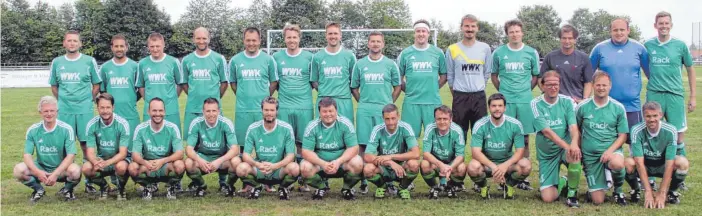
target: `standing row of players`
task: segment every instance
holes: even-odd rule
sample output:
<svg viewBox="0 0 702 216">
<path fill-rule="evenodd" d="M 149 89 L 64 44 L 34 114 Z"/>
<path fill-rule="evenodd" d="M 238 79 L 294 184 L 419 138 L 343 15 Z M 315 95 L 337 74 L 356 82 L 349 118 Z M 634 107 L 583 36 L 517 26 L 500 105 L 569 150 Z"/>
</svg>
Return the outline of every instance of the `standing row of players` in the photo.
<svg viewBox="0 0 702 216">
<path fill-rule="evenodd" d="M 143 95 L 148 102 L 157 97 L 162 98 L 168 111 L 164 117 L 176 126 L 180 126 L 177 97 L 183 89 L 189 95 L 186 110 L 186 126 L 203 113 L 197 101 L 203 98 L 221 98 L 229 81 L 237 96 L 235 119 L 237 143 L 243 143 L 247 126 L 263 118 L 257 102 L 278 89 L 282 107 L 278 116 L 290 123 L 300 144 L 306 123 L 312 119 L 311 90 L 317 88 L 320 98 L 332 97 L 338 105 L 340 115 L 354 122 L 352 96 L 359 102 L 356 124 L 359 144 L 369 144 L 373 126 L 381 123 L 383 106 L 396 100 L 402 89 L 406 94 L 403 113 L 410 128 L 417 132 L 432 119 L 434 109 L 442 104 L 437 90 L 448 81 L 454 95 L 455 119 L 462 133 L 475 126 L 485 114 L 485 84 L 491 72 L 494 85 L 506 96 L 507 116 L 513 116 L 526 126 L 523 134 L 533 133 L 538 112 L 534 111 L 530 91 L 537 83 L 536 77 L 539 73 L 538 56 L 535 51 L 521 42 L 522 26 L 519 21 L 508 21 L 504 27 L 510 42 L 491 53 L 489 46 L 475 40 L 478 19 L 469 14 L 461 20 L 464 39 L 448 48 L 445 57 L 439 49 L 428 44 L 429 25 L 426 21 L 415 22 L 415 44 L 402 52 L 396 63 L 382 56 L 383 35 L 375 32 L 369 38 L 370 55 L 357 62 L 352 53 L 342 49 L 340 45 L 341 32 L 339 24 L 333 23 L 326 27 L 328 44 L 326 49 L 314 55 L 299 48 L 300 27 L 288 26 L 284 30 L 288 51 L 276 53 L 272 58 L 259 50 L 260 34 L 256 28 L 245 29 L 246 51 L 234 56 L 227 67 L 224 58 L 209 49 L 206 29 L 196 29 L 193 39 L 198 49 L 184 59 L 182 67 L 175 58 L 163 54 L 163 37 L 153 33 L 147 41 L 152 55 L 137 64 L 125 57 L 126 39 L 117 35 L 112 41 L 115 58 L 102 67 L 98 75 L 92 58 L 77 53 L 80 45 L 77 33 L 70 32 L 63 43 L 68 52 L 66 56 L 57 58 L 52 64 L 52 89 L 59 99 L 62 121 L 75 128 L 79 138 L 86 133 L 81 124 L 89 113 L 80 111 L 92 106 L 67 106 L 71 103 L 90 103 L 90 98 L 82 99 L 77 92 L 90 92 L 89 80 L 96 84 L 103 83 L 103 90 L 117 95 L 116 112 L 127 113 L 127 121 L 138 122 L 135 106 L 138 97 Z M 646 49 L 628 48 L 637 42 L 627 39 L 628 25 L 622 18 L 611 23 L 612 39 L 598 45 L 588 61 L 583 61 L 579 51 L 574 51 L 573 39 L 577 38 L 577 30 L 567 25 L 559 33 L 563 48 L 548 55 L 544 63 L 561 74 L 564 88 L 572 94 L 567 97 L 579 102 L 586 100 L 592 91 L 590 62 L 611 74 L 614 92 L 626 91 L 615 87 L 632 78 L 621 78 L 630 65 L 619 66 L 621 61 L 612 62 L 611 59 L 627 59 L 627 56 L 611 56 L 616 53 L 637 54 L 633 58 L 641 60 L 638 64 L 648 71 Z M 670 64 L 661 71 L 651 73 L 651 81 L 659 76 L 663 87 L 668 82 L 679 83 L 682 90 L 680 67 L 684 63 L 691 72 L 688 48 L 678 49 L 681 42 L 670 38 L 670 14 L 662 13 L 656 16 L 656 26 L 659 30 L 658 46 L 661 54 L 676 55 L 665 60 L 653 58 L 652 64 Z M 684 100 L 670 100 L 669 94 L 682 98 L 683 92 L 672 91 L 659 91 L 667 120 L 677 119 L 684 126 Z M 616 202 L 625 203 L 618 178 L 614 177 Z M 130 86 L 130 77 L 119 74 L 129 74 L 130 67 L 122 67 L 131 63 L 136 83 Z M 93 74 L 74 73 L 69 71 L 92 71 L 79 69 L 93 66 Z M 557 62 L 561 56 L 572 58 L 573 64 L 565 60 L 562 65 Z M 628 122 L 627 126 L 639 122 L 641 114 L 630 115 L 638 122 Z M 597 175 L 587 175 L 588 182 L 598 180 Z M 691 95 L 689 110 L 694 109 L 694 96 Z M 100 85 L 93 85 L 92 94 L 97 94 Z M 638 101 L 634 101 L 632 110 L 638 109 Z M 278 88 L 278 72 L 283 74 Z M 135 94 L 132 87 L 139 87 L 139 94 Z M 601 194 L 593 193 L 596 203 Z M 83 64 L 70 63 L 80 59 Z M 528 148 L 523 152 L 528 160 Z M 679 139 L 677 146 L 684 151 Z M 560 146 L 578 149 L 572 145 Z M 674 69 L 677 74 L 668 72 Z"/>
</svg>

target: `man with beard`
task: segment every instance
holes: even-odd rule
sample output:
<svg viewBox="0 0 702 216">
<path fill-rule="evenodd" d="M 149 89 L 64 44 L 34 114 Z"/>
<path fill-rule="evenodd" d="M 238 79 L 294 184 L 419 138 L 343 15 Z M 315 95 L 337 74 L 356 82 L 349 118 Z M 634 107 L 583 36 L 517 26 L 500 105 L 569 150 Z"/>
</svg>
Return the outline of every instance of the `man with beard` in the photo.
<svg viewBox="0 0 702 216">
<path fill-rule="evenodd" d="M 228 196 L 233 196 L 235 191 L 234 184 L 238 178 L 234 173 L 241 160 L 238 156 L 239 152 L 239 145 L 236 141 L 234 125 L 229 119 L 221 115 L 219 101 L 215 98 L 206 98 L 202 110 L 203 116 L 195 118 L 188 128 L 190 135 L 187 139 L 186 153 L 187 157 L 184 162 L 188 176 L 191 178 L 196 197 L 204 197 L 207 186 L 202 176 L 211 173 L 216 172 L 221 176 L 225 176 L 229 173 L 232 173 L 227 181 L 220 180 L 220 192 Z"/>
<path fill-rule="evenodd" d="M 476 122 L 475 128 L 472 132 L 471 146 L 472 158 L 468 165 L 468 174 L 470 177 L 480 189 L 480 196 L 484 199 L 490 199 L 489 187 L 486 179 L 491 177 L 495 183 L 502 185 L 503 189 L 503 198 L 508 199 L 514 199 L 514 186 L 528 177 L 531 171 L 531 163 L 529 159 L 523 156 L 525 149 L 524 147 L 523 130 L 521 123 L 516 119 L 505 114 L 507 100 L 501 93 L 497 93 L 490 96 L 487 103 L 489 107 L 490 115 L 483 118 Z"/>
<path fill-rule="evenodd" d="M 222 97 L 226 91 L 229 77 L 229 73 L 226 60 L 222 55 L 214 51 L 209 48 L 210 34 L 208 30 L 202 26 L 194 30 L 192 40 L 196 47 L 195 51 L 183 58 L 182 65 L 186 81 L 183 87 L 183 91 L 188 95 L 187 100 L 184 119 L 184 128 L 188 128 L 195 119 L 203 116 L 203 101 L 209 98 L 213 98 L 217 100 L 219 106 Z M 227 172 L 221 172 L 219 176 L 220 191 L 224 194 L 228 194 L 226 181 L 227 177 Z M 184 136 L 187 141 L 189 133 L 185 130 Z"/>
<path fill-rule="evenodd" d="M 111 44 L 111 49 L 114 57 L 100 66 L 100 74 L 105 81 L 101 85 L 101 91 L 106 92 L 113 96 L 114 100 L 114 113 L 125 119 L 129 124 L 130 128 L 128 132 L 132 134 L 137 125 L 140 123 L 140 117 L 136 108 L 136 103 L 141 96 L 137 94 L 137 90 L 135 86 L 137 71 L 138 67 L 138 63 L 127 57 L 126 54 L 129 48 L 129 44 L 123 34 L 118 34 L 112 37 Z"/>
<path fill-rule="evenodd" d="M 98 73 L 98 66 L 94 58 L 79 52 L 82 45 L 78 31 L 69 31 L 64 34 L 63 46 L 66 50 L 66 54 L 53 59 L 50 68 L 50 73 L 49 82 L 53 94 L 58 100 L 58 119 L 75 129 L 75 135 L 78 139 L 83 155 L 86 155 L 86 126 L 88 122 L 93 116 L 93 98 L 98 94 L 102 80 Z M 96 189 L 86 181 L 85 191 L 88 193 L 95 193 Z M 58 193 L 65 193 L 67 188 L 62 188 Z"/>
<path fill-rule="evenodd" d="M 106 199 L 108 195 L 108 184 L 103 177 L 112 176 L 116 177 L 118 190 L 117 200 L 126 200 L 126 194 L 124 189 L 129 177 L 127 169 L 132 158 L 127 158 L 128 148 L 131 143 L 131 137 L 130 126 L 127 120 L 114 113 L 114 99 L 112 95 L 108 93 L 101 93 L 96 99 L 96 103 L 99 114 L 89 121 L 86 131 L 87 135 L 87 153 L 86 157 L 87 161 L 82 165 L 82 171 L 86 178 L 100 187 L 99 194 L 99 199 L 102 200 Z"/>
<path fill-rule="evenodd" d="M 74 132 L 72 127 L 56 118 L 57 112 L 57 99 L 51 96 L 43 96 L 38 103 L 38 112 L 42 117 L 42 121 L 34 124 L 27 129 L 23 161 L 15 165 L 13 172 L 14 177 L 23 184 L 33 189 L 30 199 L 30 203 L 35 204 L 47 193 L 41 184 L 48 186 L 54 186 L 56 182 L 66 182 L 64 188 L 66 189 L 65 193 L 57 195 L 63 196 L 66 201 L 76 200 L 73 189 L 79 183 L 81 174 L 79 165 L 73 163 L 76 152 Z M 32 157 L 36 149 L 36 161 Z"/>
<path fill-rule="evenodd" d="M 254 186 L 249 195 L 248 199 L 258 199 L 261 194 L 262 188 L 261 184 L 280 184 L 278 191 L 280 200 L 289 200 L 289 192 L 288 187 L 294 183 L 300 173 L 299 165 L 295 161 L 295 153 L 294 134 L 292 126 L 285 122 L 276 119 L 278 106 L 278 101 L 274 98 L 268 95 L 261 103 L 261 107 L 263 115 L 263 120 L 255 122 L 247 128 L 246 141 L 243 156 L 243 162 L 236 169 L 237 174 L 246 184 Z"/>
<path fill-rule="evenodd" d="M 133 161 L 129 166 L 129 172 L 135 182 L 145 187 L 142 193 L 142 200 L 151 200 L 153 195 L 157 188 L 156 183 L 163 181 L 168 182 L 167 195 L 167 199 L 176 199 L 176 184 L 180 184 L 180 181 L 185 170 L 185 166 L 182 159 L 183 155 L 183 149 L 182 140 L 179 128 L 173 123 L 164 118 L 166 112 L 165 107 L 165 103 L 160 98 L 156 97 L 149 100 L 149 111 L 150 119 L 140 124 L 135 130 L 133 140 L 131 152 Z"/>
<path fill-rule="evenodd" d="M 460 189 L 464 183 L 466 172 L 466 167 L 464 162 L 465 154 L 465 139 L 462 128 L 452 121 L 452 113 L 451 109 L 444 105 L 437 107 L 434 111 L 435 122 L 430 124 L 424 129 L 425 133 L 422 150 L 424 159 L 420 166 L 422 177 L 430 188 L 429 195 L 429 199 L 438 199 L 438 195 L 442 188 L 445 189 L 449 198 L 457 198 L 457 189 Z M 442 183 L 440 187 L 436 179 L 437 175 L 442 178 L 450 179 L 447 186 Z"/>
<path fill-rule="evenodd" d="M 338 114 L 335 100 L 330 97 L 323 97 L 317 105 L 320 118 L 311 121 L 306 128 L 304 136 L 302 154 L 304 160 L 300 163 L 301 173 L 307 184 L 317 189 L 314 193 L 312 199 L 323 199 L 328 190 L 325 185 L 323 178 L 336 178 L 343 177 L 343 186 L 341 192 L 343 199 L 350 200 L 356 199 L 354 193 L 351 189 L 362 179 L 363 161 L 358 154 L 358 145 L 356 133 L 352 122 L 347 118 Z"/>
</svg>

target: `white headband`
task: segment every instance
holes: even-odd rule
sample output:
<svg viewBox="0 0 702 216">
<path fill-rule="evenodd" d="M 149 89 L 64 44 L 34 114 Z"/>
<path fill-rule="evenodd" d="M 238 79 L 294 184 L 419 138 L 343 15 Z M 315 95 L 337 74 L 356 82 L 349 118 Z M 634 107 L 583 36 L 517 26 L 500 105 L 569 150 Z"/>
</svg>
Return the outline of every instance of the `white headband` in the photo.
<svg viewBox="0 0 702 216">
<path fill-rule="evenodd" d="M 416 30 L 416 29 L 421 28 L 426 28 L 428 30 L 430 29 L 428 25 L 424 23 L 418 23 L 416 24 L 415 24 L 413 28 Z"/>
</svg>

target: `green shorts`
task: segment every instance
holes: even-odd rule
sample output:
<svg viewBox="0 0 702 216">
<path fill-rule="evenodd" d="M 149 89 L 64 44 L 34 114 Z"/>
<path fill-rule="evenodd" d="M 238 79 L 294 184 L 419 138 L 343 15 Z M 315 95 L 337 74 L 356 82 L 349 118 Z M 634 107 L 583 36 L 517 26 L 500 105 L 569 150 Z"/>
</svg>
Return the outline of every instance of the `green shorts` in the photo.
<svg viewBox="0 0 702 216">
<path fill-rule="evenodd" d="M 258 168 L 254 167 L 254 168 L 256 172 L 256 180 L 261 183 L 277 183 L 281 181 L 282 179 L 281 173 L 283 168 L 280 168 L 268 174 L 263 174 Z"/>
<path fill-rule="evenodd" d="M 401 116 L 403 121 L 409 124 L 415 134 L 415 137 L 419 137 L 422 130 L 425 126 L 434 123 L 434 109 L 441 104 L 413 104 L 403 103 Z"/>
<path fill-rule="evenodd" d="M 677 146 L 676 155 L 678 156 L 687 157 L 687 154 L 686 149 L 684 145 L 680 146 Z"/>
<path fill-rule="evenodd" d="M 282 108 L 278 110 L 277 117 L 279 119 L 290 124 L 293 128 L 295 136 L 295 140 L 297 143 L 301 143 L 304 136 L 305 129 L 308 123 L 313 120 L 314 112 L 312 109 L 298 109 Z"/>
<path fill-rule="evenodd" d="M 600 162 L 601 154 L 596 156 L 591 156 L 583 155 L 582 159 L 583 169 L 586 179 L 588 186 L 588 191 L 592 192 L 602 190 L 608 190 L 607 180 L 605 172 L 608 168 L 608 163 L 604 163 Z M 623 156 L 623 152 L 620 148 L 619 150 L 615 151 L 615 154 L 619 154 Z"/>
<path fill-rule="evenodd" d="M 38 163 L 39 162 L 35 160 L 34 163 L 37 168 L 48 173 L 50 173 L 54 172 L 57 167 L 52 168 L 50 167 L 43 166 Z M 57 178 L 57 182 L 65 182 L 67 181 L 67 177 L 65 171 Z M 35 175 L 34 177 L 36 177 Z"/>
<path fill-rule="evenodd" d="M 167 169 L 167 165 L 170 163 L 164 163 L 162 166 L 162 167 L 155 171 L 149 172 L 147 171 L 146 173 L 147 177 L 154 177 L 156 178 L 165 177 L 169 176 L 166 174 L 168 174 Z"/>
<path fill-rule="evenodd" d="M 507 103 L 506 109 L 504 113 L 505 114 L 518 120 L 519 120 L 522 125 L 525 134 L 535 133 L 533 126 L 534 117 L 529 103 Z"/>
<path fill-rule="evenodd" d="M 183 128 L 185 128 L 185 130 L 183 132 L 183 140 L 186 140 L 188 136 L 189 132 L 188 130 L 189 130 L 191 124 L 196 118 L 201 117 L 204 115 L 201 113 L 192 113 L 186 112 L 184 116 L 184 123 L 185 123 Z"/>
<path fill-rule="evenodd" d="M 381 172 L 381 177 L 387 182 L 394 181 L 398 181 L 402 178 L 398 178 L 395 172 L 391 167 L 387 166 L 380 166 Z M 399 165 L 402 166 L 404 165 L 404 162 L 400 162 Z"/>
<path fill-rule="evenodd" d="M 164 119 L 169 122 L 173 123 L 174 124 L 178 127 L 180 133 L 182 134 L 182 127 L 180 117 L 180 112 L 177 112 L 179 113 L 165 115 Z M 143 117 L 144 121 L 150 120 L 150 116 L 148 114 L 144 114 Z"/>
<path fill-rule="evenodd" d="M 341 178 L 345 175 L 346 171 L 343 169 L 345 165 L 346 164 L 341 164 L 335 174 L 327 174 L 322 167 L 312 164 L 319 170 L 317 173 L 319 175 L 323 178 Z M 301 160 L 300 165 L 301 163 L 306 160 L 302 159 L 304 160 Z"/>
<path fill-rule="evenodd" d="M 486 178 L 492 178 L 493 176 L 491 168 L 487 166 L 483 166 L 484 172 L 486 174 Z M 514 172 L 516 171 L 510 171 L 505 174 L 505 176 L 509 176 L 510 175 Z M 511 165 L 514 166 L 516 166 L 516 164 Z M 497 164 L 499 164 L 498 162 Z"/>
<path fill-rule="evenodd" d="M 86 133 L 87 123 L 94 117 L 92 113 L 78 114 L 71 114 L 59 113 L 57 119 L 64 122 L 73 128 L 78 141 L 82 142 L 86 141 Z"/>
<path fill-rule="evenodd" d="M 538 158 L 539 164 L 539 181 L 541 186 L 539 190 L 543 190 L 550 187 L 558 185 L 560 177 L 559 172 L 560 174 L 560 166 L 564 164 L 566 165 L 568 164 L 566 158 L 566 152 L 563 150 L 554 157 L 548 158 Z"/>
<path fill-rule="evenodd" d="M 665 172 L 665 164 L 656 166 L 651 166 L 645 165 L 645 167 L 646 171 L 649 177 L 654 177 L 663 178 L 663 176 Z M 636 169 L 635 168 L 634 173 L 637 177 L 638 175 L 638 173 Z"/>
<path fill-rule="evenodd" d="M 366 112 L 360 111 L 356 114 L 358 115 L 356 126 L 356 130 L 359 145 L 364 145 L 368 144 L 373 128 L 377 125 L 384 123 L 382 113 L 381 115 L 382 110 L 375 114 L 371 114 L 371 112 Z"/>
<path fill-rule="evenodd" d="M 246 133 L 250 125 L 257 121 L 262 120 L 262 114 L 259 110 L 259 112 L 235 112 L 235 118 L 234 122 L 235 126 L 235 134 L 237 139 L 237 143 L 243 146 L 244 142 L 245 144 Z M 243 147 L 242 150 L 243 152 Z"/>
<path fill-rule="evenodd" d="M 115 168 L 116 164 L 112 164 L 108 166 L 103 168 L 101 172 L 101 176 L 110 176 L 115 175 L 116 168 L 115 170 Z M 131 163 L 131 158 L 126 158 L 122 161 L 124 161 L 128 164 Z M 104 158 L 103 160 L 105 160 Z"/>
<path fill-rule="evenodd" d="M 683 132 L 687 130 L 686 110 L 686 106 L 684 96 L 678 94 L 674 94 L 666 92 L 652 91 L 648 91 L 646 95 L 647 97 L 647 101 L 654 101 L 660 104 L 664 116 L 666 121 L 674 126 L 678 129 L 678 132 Z"/>
<path fill-rule="evenodd" d="M 337 105 L 337 108 L 338 114 L 347 118 L 352 122 L 355 122 L 353 100 L 350 98 L 342 98 L 332 97 L 335 101 Z M 315 102 L 315 107 L 318 107 L 317 105 L 321 99 L 323 97 L 319 97 L 318 96 L 316 104 Z M 319 112 L 318 108 L 316 113 L 315 118 L 319 116 Z"/>
</svg>

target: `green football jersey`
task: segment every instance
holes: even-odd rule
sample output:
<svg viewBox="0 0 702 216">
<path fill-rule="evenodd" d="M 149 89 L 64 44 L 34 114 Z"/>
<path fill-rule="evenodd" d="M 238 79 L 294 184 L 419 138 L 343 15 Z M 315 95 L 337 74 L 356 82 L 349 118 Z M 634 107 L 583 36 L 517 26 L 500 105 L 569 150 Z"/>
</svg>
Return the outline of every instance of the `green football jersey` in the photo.
<svg viewBox="0 0 702 216">
<path fill-rule="evenodd" d="M 325 49 L 318 52 L 313 56 L 311 70 L 310 81 L 314 82 L 318 82 L 318 97 L 323 97 L 325 96 L 341 98 L 351 98 L 350 83 L 351 77 L 351 73 L 356 62 L 356 57 L 352 52 L 342 48 L 337 53 L 330 53 Z"/>
<path fill-rule="evenodd" d="M 399 72 L 401 76 L 405 77 L 406 82 L 404 103 L 411 104 L 441 104 L 442 102 L 439 93 L 440 88 L 438 83 L 439 75 L 443 75 L 447 74 L 445 57 L 441 49 L 431 45 L 423 49 L 418 49 L 413 45 L 403 50 L 398 57 Z"/>
<path fill-rule="evenodd" d="M 593 98 L 589 98 L 579 104 L 576 108 L 576 118 L 578 126 L 581 131 L 582 135 L 581 147 L 583 155 L 596 157 L 600 155 L 610 147 L 617 138 L 620 133 L 629 133 L 627 118 L 624 106 L 609 96 L 607 104 L 599 106 L 595 103 Z"/>
<path fill-rule="evenodd" d="M 277 82 L 279 79 L 275 60 L 269 55 L 259 50 L 256 56 L 247 56 L 244 51 L 232 57 L 229 64 L 231 77 L 230 82 L 236 83 L 237 87 L 236 98 L 236 112 L 260 112 L 261 108 L 260 104 L 263 99 L 270 95 L 269 88 L 271 82 Z"/>
<path fill-rule="evenodd" d="M 302 49 L 297 55 L 289 55 L 286 49 L 285 51 L 276 52 L 273 56 L 277 64 L 277 70 L 280 71 L 280 78 L 278 94 L 279 102 L 281 108 L 296 109 L 313 109 L 312 104 L 312 88 L 310 82 L 310 70 L 313 54 Z"/>
<path fill-rule="evenodd" d="M 179 60 L 169 55 L 165 55 L 161 60 L 154 60 L 152 56 L 146 57 L 140 60 L 138 65 L 137 80 L 136 86 L 140 88 L 145 88 L 144 105 L 144 113 L 148 113 L 149 101 L 154 98 L 157 97 L 161 98 L 165 104 L 166 115 L 169 115 L 179 113 L 179 107 L 177 91 L 177 85 L 184 84 L 186 79 Z"/>
<path fill-rule="evenodd" d="M 351 88 L 359 88 L 360 94 L 359 103 L 359 107 L 363 108 L 369 105 L 378 105 L 383 106 L 394 102 L 392 96 L 394 86 L 399 86 L 401 81 L 397 64 L 390 59 L 383 56 L 377 60 L 371 60 L 369 55 L 368 56 L 359 60 L 354 67 L 352 77 Z"/>
<path fill-rule="evenodd" d="M 497 74 L 500 81 L 500 88 L 497 90 L 504 95 L 508 103 L 529 103 L 532 99 L 531 81 L 533 76 L 539 75 L 539 56 L 537 51 L 531 47 L 524 44 L 520 49 L 512 49 L 507 45 L 503 45 L 497 48 L 492 54 L 493 62 L 491 74 Z"/>
<path fill-rule="evenodd" d="M 286 155 L 296 154 L 296 150 L 294 133 L 291 125 L 281 120 L 277 120 L 273 129 L 269 132 L 264 126 L 264 120 L 259 120 L 261 121 L 254 122 L 247 130 L 245 141 L 244 152 L 248 154 L 253 154 L 254 150 L 256 153 L 256 161 L 275 163 L 280 162 Z"/>
<path fill-rule="evenodd" d="M 632 153 L 633 157 L 643 157 L 646 166 L 664 166 L 666 160 L 674 160 L 676 156 L 677 146 L 677 129 L 672 125 L 662 121 L 660 121 L 658 131 L 655 133 L 651 133 L 648 129 L 645 122 L 639 123 L 633 127 L 631 132 L 632 148 Z"/>
<path fill-rule="evenodd" d="M 236 140 L 234 125 L 230 119 L 220 115 L 216 121 L 214 126 L 210 126 L 204 117 L 198 117 L 193 120 L 188 129 L 187 145 L 193 147 L 196 152 L 206 155 L 220 157 L 227 153 L 231 147 L 238 144 Z"/>
<path fill-rule="evenodd" d="M 390 133 L 387 129 L 385 124 L 381 124 L 374 127 L 370 136 L 370 140 L 365 150 L 365 154 L 379 155 L 377 156 L 385 155 L 400 154 L 408 152 L 410 149 L 418 146 L 414 131 L 412 130 L 410 125 L 402 121 L 398 121 L 396 130 L 394 133 Z"/>
<path fill-rule="evenodd" d="M 210 98 L 214 98 L 220 101 L 220 87 L 223 82 L 228 84 L 229 74 L 227 63 L 223 55 L 211 50 L 206 55 L 200 56 L 193 52 L 185 57 L 182 62 L 182 66 L 186 81 L 185 81 L 188 85 L 187 100 L 185 112 L 190 113 L 202 113 L 202 109 L 205 99 Z"/>
<path fill-rule="evenodd" d="M 29 127 L 26 133 L 25 149 L 24 154 L 34 154 L 36 148 L 37 163 L 43 167 L 53 169 L 57 168 L 63 160 L 68 154 L 76 155 L 76 150 L 74 132 L 73 128 L 67 124 L 59 120 L 57 120 L 56 124 L 52 130 L 46 129 L 43 121 L 38 123 L 36 123 Z"/>
<path fill-rule="evenodd" d="M 104 63 L 100 68 L 100 73 L 104 80 L 101 85 L 101 91 L 105 91 L 114 97 L 114 113 L 115 113 L 125 118 L 134 119 L 139 119 L 138 111 L 136 107 L 137 99 L 137 95 L 135 83 L 138 67 L 138 63 L 128 58 L 126 62 L 118 65 L 113 59 Z"/>
<path fill-rule="evenodd" d="M 549 104 L 542 95 L 532 100 L 531 105 L 532 112 L 534 116 L 534 128 L 537 132 L 536 137 L 537 154 L 539 158 L 551 158 L 555 156 L 560 152 L 561 148 L 551 140 L 545 137 L 541 131 L 547 128 L 549 128 L 556 133 L 556 135 L 569 144 L 571 140 L 569 129 L 570 125 L 577 125 L 575 114 L 575 108 L 576 104 L 572 98 L 564 95 L 559 94 L 554 104 Z"/>
<path fill-rule="evenodd" d="M 524 131 L 520 122 L 514 118 L 503 114 L 502 123 L 495 125 L 491 120 L 491 116 L 486 116 L 477 121 L 472 132 L 471 148 L 480 148 L 482 153 L 491 161 L 495 163 L 502 163 L 510 159 L 513 155 L 515 149 L 524 148 Z"/>
<path fill-rule="evenodd" d="M 74 59 L 70 59 L 65 55 L 54 58 L 51 63 L 50 69 L 49 84 L 53 86 L 58 86 L 58 109 L 60 113 L 71 114 L 92 114 L 93 110 L 92 101 L 93 103 L 92 85 L 102 83 L 102 78 L 98 73 L 98 66 L 94 58 L 88 55 L 80 54 L 78 58 Z"/>
<path fill-rule="evenodd" d="M 465 140 L 463 132 L 460 126 L 452 122 L 449 130 L 447 134 L 441 134 L 435 123 L 432 123 L 426 126 L 424 130 L 423 148 L 423 152 L 429 152 L 439 160 L 445 163 L 449 163 L 457 157 L 465 155 Z"/>
<path fill-rule="evenodd" d="M 684 91 L 682 77 L 682 66 L 689 67 L 693 66 L 692 56 L 687 45 L 682 41 L 676 38 L 671 38 L 665 42 L 660 42 L 657 37 L 649 40 L 644 43 L 649 55 L 649 62 L 650 70 L 649 81 L 647 85 L 648 90 L 673 93 L 674 94 L 684 95 Z"/>
<path fill-rule="evenodd" d="M 342 116 L 338 116 L 337 121 L 328 127 L 318 118 L 308 123 L 305 130 L 302 146 L 303 149 L 313 151 L 323 160 L 328 162 L 339 158 L 347 148 L 353 147 L 358 145 L 357 137 L 353 123 L 347 118 Z"/>
<path fill-rule="evenodd" d="M 86 144 L 88 148 L 96 148 L 98 157 L 106 160 L 112 158 L 118 153 L 120 147 L 124 147 L 129 148 L 131 143 L 131 138 L 130 126 L 127 120 L 114 113 L 112 122 L 108 125 L 105 125 L 102 119 L 99 115 L 90 120 L 87 125 L 86 134 Z"/>
<path fill-rule="evenodd" d="M 154 131 L 151 125 L 151 120 L 149 119 L 136 127 L 132 144 L 131 153 L 140 153 L 145 160 L 153 160 L 167 157 L 174 153 L 174 152 L 183 150 L 182 140 L 180 131 L 174 123 L 168 122 L 164 118 L 162 128 L 158 131 Z"/>
</svg>

